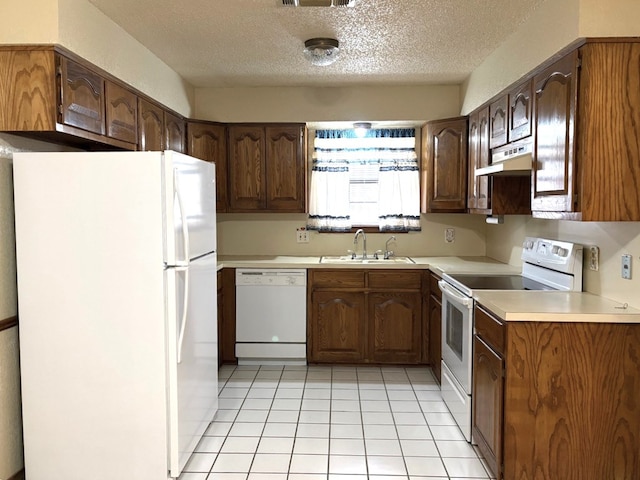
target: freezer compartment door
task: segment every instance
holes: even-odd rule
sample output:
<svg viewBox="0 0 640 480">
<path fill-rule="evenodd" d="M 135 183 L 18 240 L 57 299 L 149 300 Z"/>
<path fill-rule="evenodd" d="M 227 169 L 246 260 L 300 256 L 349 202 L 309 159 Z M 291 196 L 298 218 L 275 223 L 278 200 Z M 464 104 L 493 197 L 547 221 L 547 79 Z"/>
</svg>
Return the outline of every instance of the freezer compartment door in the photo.
<svg viewBox="0 0 640 480">
<path fill-rule="evenodd" d="M 185 265 L 189 259 L 197 258 L 216 250 L 216 202 L 215 179 L 215 164 L 167 150 L 163 157 L 164 206 L 165 242 L 164 260 L 168 266 Z"/>
<path fill-rule="evenodd" d="M 211 254 L 190 263 L 188 267 L 169 268 L 165 270 L 167 291 L 167 345 L 168 357 L 169 459 L 170 477 L 178 477 L 217 410 L 218 402 L 218 360 L 216 273 L 216 254 Z"/>
</svg>

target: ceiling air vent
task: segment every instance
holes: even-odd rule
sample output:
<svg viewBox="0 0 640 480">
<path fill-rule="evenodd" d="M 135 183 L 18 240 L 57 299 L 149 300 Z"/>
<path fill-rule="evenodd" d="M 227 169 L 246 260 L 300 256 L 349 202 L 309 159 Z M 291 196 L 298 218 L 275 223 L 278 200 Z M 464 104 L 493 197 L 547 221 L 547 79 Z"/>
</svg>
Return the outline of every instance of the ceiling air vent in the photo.
<svg viewBox="0 0 640 480">
<path fill-rule="evenodd" d="M 355 3 L 356 0 L 281 0 L 283 6 L 300 7 L 352 7 Z"/>
</svg>

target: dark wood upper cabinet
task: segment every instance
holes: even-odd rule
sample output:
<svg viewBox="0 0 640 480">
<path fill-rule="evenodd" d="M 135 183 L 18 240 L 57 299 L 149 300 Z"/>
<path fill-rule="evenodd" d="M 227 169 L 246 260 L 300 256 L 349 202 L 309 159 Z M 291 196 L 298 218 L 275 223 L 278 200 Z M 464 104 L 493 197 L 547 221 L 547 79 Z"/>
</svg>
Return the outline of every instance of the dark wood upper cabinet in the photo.
<svg viewBox="0 0 640 480">
<path fill-rule="evenodd" d="M 427 122 L 422 130 L 421 209 L 422 213 L 449 212 L 465 212 L 467 195 L 467 165 L 468 135 L 467 117 L 454 118 Z"/>
<path fill-rule="evenodd" d="M 137 143 L 138 127 L 137 128 L 138 114 L 138 105 L 136 94 L 125 88 L 110 81 L 106 81 L 105 87 L 106 105 L 106 132 L 107 136 L 131 143 Z"/>
<path fill-rule="evenodd" d="M 182 153 L 186 152 L 186 122 L 181 118 L 166 111 L 164 111 L 164 132 L 165 140 L 164 138 L 165 149 Z"/>
<path fill-rule="evenodd" d="M 187 127 L 187 151 L 189 155 L 208 161 L 214 162 L 216 166 L 216 188 L 217 212 L 226 212 L 228 203 L 227 190 L 228 169 L 227 164 L 227 138 L 225 125 L 211 122 L 188 122 Z"/>
<path fill-rule="evenodd" d="M 306 192 L 305 188 L 306 164 L 304 160 L 304 127 L 300 125 L 290 126 L 269 126 L 265 127 L 266 139 L 266 192 L 268 208 L 276 211 L 304 212 Z"/>
<path fill-rule="evenodd" d="M 489 165 L 490 150 L 489 145 L 489 108 L 487 107 L 472 112 L 469 117 L 469 149 L 468 154 L 469 158 L 468 173 L 468 194 L 467 205 L 471 213 L 482 213 L 486 214 L 490 213 L 490 204 L 489 185 L 490 181 L 488 176 L 475 176 L 475 170 Z"/>
<path fill-rule="evenodd" d="M 508 99 L 507 95 L 503 95 L 489 105 L 489 124 L 490 148 L 495 148 L 506 144 L 508 140 Z"/>
<path fill-rule="evenodd" d="M 60 106 L 60 123 L 92 132 L 101 135 L 105 135 L 105 83 L 102 77 L 80 64 L 70 60 L 63 56 L 59 56 L 60 82 L 61 86 L 60 93 L 61 97 Z"/>
<path fill-rule="evenodd" d="M 577 201 L 575 185 L 575 146 L 576 110 L 578 87 L 578 51 L 575 50 L 550 66 L 534 77 L 535 100 L 534 104 L 536 129 L 534 152 L 532 210 L 543 212 L 576 212 L 579 208 Z"/>
<path fill-rule="evenodd" d="M 508 141 L 513 142 L 531 136 L 533 123 L 532 115 L 533 111 L 533 78 L 530 78 L 509 91 L 508 97 L 509 101 L 509 126 Z"/>
<path fill-rule="evenodd" d="M 228 195 L 230 212 L 252 212 L 261 211 L 284 212 L 304 212 L 306 208 L 306 199 L 305 178 L 306 174 L 305 147 L 305 126 L 300 124 L 270 124 L 266 125 L 244 124 L 235 124 L 228 127 L 229 160 L 228 164 L 229 188 Z"/>
<path fill-rule="evenodd" d="M 588 42 L 559 60 L 534 78 L 535 141 L 532 210 L 533 216 L 543 218 L 559 218 L 589 221 L 640 221 L 640 137 L 637 132 L 640 121 L 640 68 L 640 42 L 624 40 Z"/>
<path fill-rule="evenodd" d="M 139 97 L 138 112 L 139 116 L 138 123 L 139 133 L 138 137 L 139 143 L 139 150 L 146 151 L 161 151 L 165 149 L 164 112 L 160 106 L 143 99 Z"/>
<path fill-rule="evenodd" d="M 264 127 L 260 126 L 238 125 L 233 125 L 228 128 L 229 142 L 229 211 L 235 212 L 266 210 L 266 188 L 265 169 L 266 165 L 265 154 Z"/>
</svg>

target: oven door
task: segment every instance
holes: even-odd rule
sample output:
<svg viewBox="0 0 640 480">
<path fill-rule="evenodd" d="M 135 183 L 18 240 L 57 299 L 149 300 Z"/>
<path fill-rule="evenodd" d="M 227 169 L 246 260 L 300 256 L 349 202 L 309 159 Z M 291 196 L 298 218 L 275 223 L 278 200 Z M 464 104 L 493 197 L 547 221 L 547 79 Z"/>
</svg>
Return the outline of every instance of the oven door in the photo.
<svg viewBox="0 0 640 480">
<path fill-rule="evenodd" d="M 471 396 L 472 382 L 472 347 L 473 325 L 473 314 L 474 300 L 460 292 L 444 280 L 439 280 L 439 287 L 442 292 L 442 360 L 466 393 Z"/>
</svg>

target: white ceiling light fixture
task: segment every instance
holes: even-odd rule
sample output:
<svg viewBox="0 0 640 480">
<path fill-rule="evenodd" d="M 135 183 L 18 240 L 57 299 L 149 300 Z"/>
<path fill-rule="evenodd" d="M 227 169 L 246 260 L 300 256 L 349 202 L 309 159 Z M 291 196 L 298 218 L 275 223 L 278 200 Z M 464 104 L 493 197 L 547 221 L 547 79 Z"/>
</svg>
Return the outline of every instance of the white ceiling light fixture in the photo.
<svg viewBox="0 0 640 480">
<path fill-rule="evenodd" d="M 372 127 L 372 124 L 369 122 L 357 122 L 353 123 L 353 128 L 355 132 L 356 137 L 361 138 L 363 138 Z"/>
<path fill-rule="evenodd" d="M 338 57 L 340 52 L 338 40 L 329 38 L 313 38 L 306 41 L 305 42 L 304 56 L 314 65 L 319 66 L 326 66 L 335 62 Z"/>
</svg>

